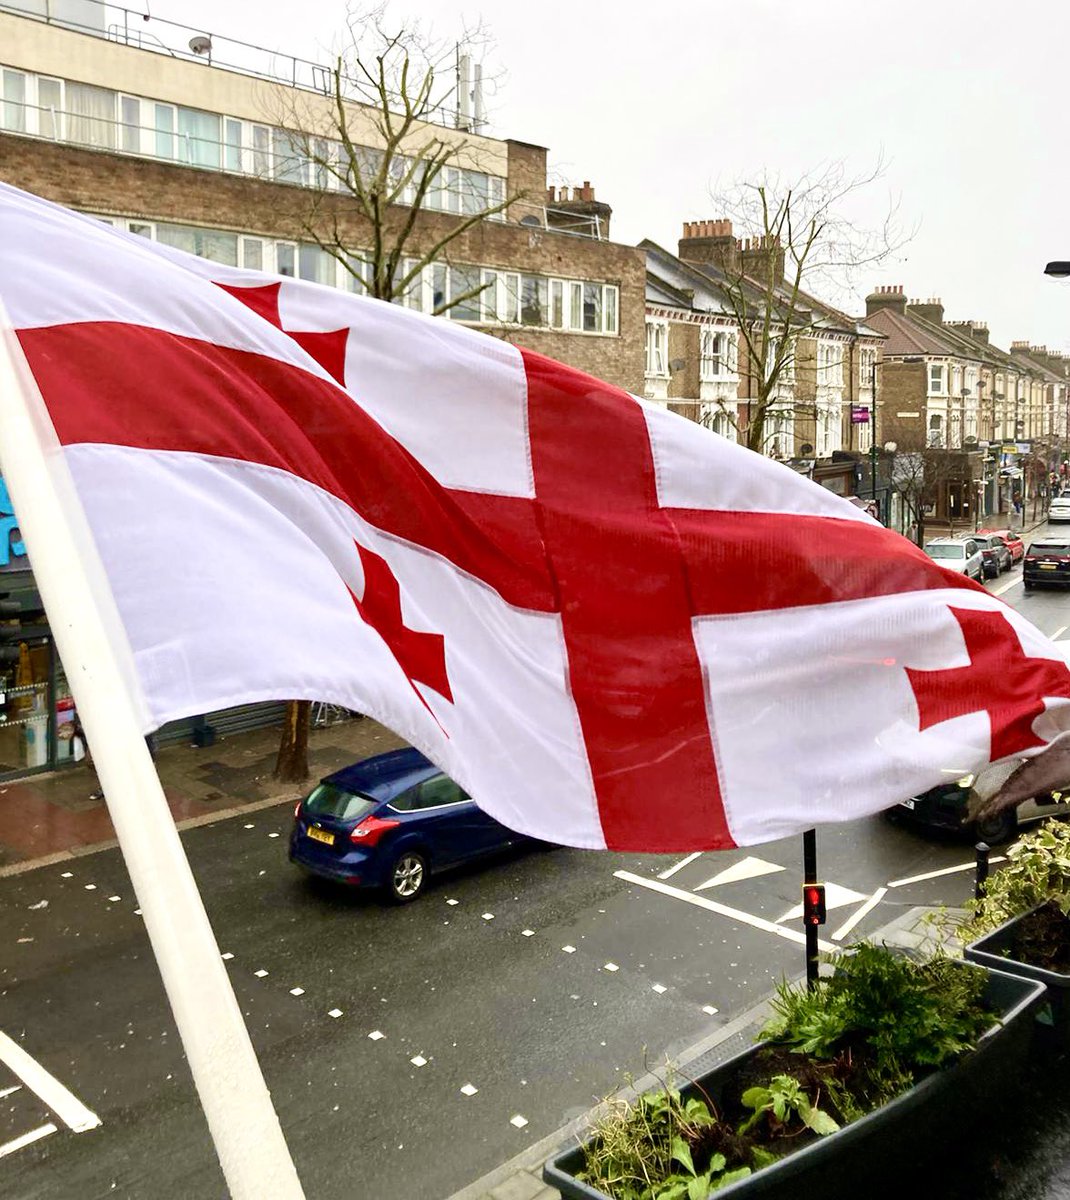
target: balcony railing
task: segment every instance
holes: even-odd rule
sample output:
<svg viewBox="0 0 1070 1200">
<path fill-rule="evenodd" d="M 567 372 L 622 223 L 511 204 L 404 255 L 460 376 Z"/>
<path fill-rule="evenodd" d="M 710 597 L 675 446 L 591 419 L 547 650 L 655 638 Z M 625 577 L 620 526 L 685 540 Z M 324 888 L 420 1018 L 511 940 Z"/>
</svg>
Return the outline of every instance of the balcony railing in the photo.
<svg viewBox="0 0 1070 1200">
<path fill-rule="evenodd" d="M 254 44 L 213 34 L 209 38 L 201 29 L 150 15 L 147 11 L 141 12 L 99 0 L 79 0 L 78 5 L 55 6 L 52 0 L 25 0 L 21 4 L 11 0 L 0 0 L 0 12 L 6 12 L 182 61 L 204 64 L 282 85 L 329 95 L 333 95 L 333 73 L 331 67 Z M 455 95 L 425 116 L 428 121 L 449 127 L 459 126 Z M 343 78 L 343 89 L 349 98 L 358 103 L 361 94 L 354 80 Z"/>
</svg>

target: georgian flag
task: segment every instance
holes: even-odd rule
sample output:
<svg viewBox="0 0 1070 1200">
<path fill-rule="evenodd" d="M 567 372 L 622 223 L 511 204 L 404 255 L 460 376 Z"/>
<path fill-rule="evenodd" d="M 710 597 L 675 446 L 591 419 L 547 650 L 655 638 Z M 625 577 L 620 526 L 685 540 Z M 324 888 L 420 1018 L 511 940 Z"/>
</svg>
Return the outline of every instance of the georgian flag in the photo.
<svg viewBox="0 0 1070 1200">
<path fill-rule="evenodd" d="M 182 716 L 274 698 L 322 699 L 373 715 L 427 754 L 505 825 L 543 839 L 583 847 L 675 852 L 750 844 L 881 810 L 918 791 L 996 760 L 1030 755 L 1070 725 L 1070 671 L 1052 643 L 1012 610 L 821 487 L 696 425 L 551 360 L 442 320 L 305 282 L 227 268 L 154 245 L 10 188 L 0 186 L 0 295 L 41 392 L 126 630 L 147 730 Z"/>
</svg>

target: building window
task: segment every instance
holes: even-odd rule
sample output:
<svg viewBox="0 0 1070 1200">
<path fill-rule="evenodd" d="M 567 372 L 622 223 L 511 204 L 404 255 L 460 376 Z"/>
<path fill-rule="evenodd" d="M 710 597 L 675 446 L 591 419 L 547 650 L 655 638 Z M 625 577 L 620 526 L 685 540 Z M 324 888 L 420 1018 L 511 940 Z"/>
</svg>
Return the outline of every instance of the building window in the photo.
<svg viewBox="0 0 1070 1200">
<path fill-rule="evenodd" d="M 23 73 L 5 69 L 2 73 L 2 105 L 0 105 L 0 124 L 4 130 L 19 133 L 27 132 L 26 77 Z"/>
<path fill-rule="evenodd" d="M 645 374 L 650 377 L 668 378 L 667 359 L 667 345 L 668 327 L 667 323 L 660 321 L 647 321 L 646 326 L 646 359 Z"/>
<path fill-rule="evenodd" d="M 727 339 L 726 335 L 705 327 L 701 332 L 700 343 L 700 380 L 705 381 L 711 381 L 719 378 L 726 373 L 725 350 Z"/>
<path fill-rule="evenodd" d="M 38 132 L 40 136 L 54 140 L 60 140 L 64 138 L 62 87 L 62 80 L 46 77 L 38 77 Z"/>
<path fill-rule="evenodd" d="M 876 351 L 862 347 L 859 351 L 859 385 L 863 388 L 873 387 L 876 357 Z"/>
<path fill-rule="evenodd" d="M 125 153 L 136 154 L 141 153 L 141 100 L 135 96 L 120 95 L 120 115 L 121 119 L 120 134 L 120 147 Z"/>
<path fill-rule="evenodd" d="M 481 275 L 479 267 L 451 267 L 449 272 L 450 278 L 450 293 L 451 307 L 446 314 L 453 320 L 477 322 L 481 319 Z"/>
<path fill-rule="evenodd" d="M 174 147 L 175 111 L 174 106 L 158 103 L 154 106 L 155 156 L 160 158 L 171 159 L 175 158 Z"/>
<path fill-rule="evenodd" d="M 929 418 L 928 447 L 939 448 L 943 446 L 943 416 L 940 414 L 932 414 Z"/>
<path fill-rule="evenodd" d="M 177 110 L 177 128 L 181 150 L 179 157 L 182 161 L 194 166 L 219 170 L 221 163 L 221 123 L 218 115 L 179 106 Z"/>
<path fill-rule="evenodd" d="M 111 90 L 80 83 L 68 82 L 66 86 L 66 104 L 68 112 L 68 140 L 81 145 L 97 148 L 116 149 L 116 111 L 117 93 Z"/>
<path fill-rule="evenodd" d="M 242 122 L 228 117 L 224 122 L 224 134 L 223 161 L 224 169 L 230 172 L 241 172 L 243 168 L 243 149 Z"/>
<path fill-rule="evenodd" d="M 603 288 L 601 284 L 589 283 L 583 283 L 583 330 L 587 332 L 601 332 L 603 328 Z"/>
<path fill-rule="evenodd" d="M 531 326 L 541 326 L 548 323 L 548 281 L 542 277 L 530 275 L 521 275 L 520 317 L 521 324 Z"/>
<path fill-rule="evenodd" d="M 943 364 L 929 364 L 929 395 L 946 395 L 946 368 Z"/>
</svg>

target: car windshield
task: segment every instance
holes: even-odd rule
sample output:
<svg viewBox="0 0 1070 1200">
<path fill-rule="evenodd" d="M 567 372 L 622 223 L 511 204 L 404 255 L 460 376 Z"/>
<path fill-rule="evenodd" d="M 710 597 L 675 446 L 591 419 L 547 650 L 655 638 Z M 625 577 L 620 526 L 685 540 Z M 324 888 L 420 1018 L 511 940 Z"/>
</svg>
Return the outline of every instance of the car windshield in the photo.
<svg viewBox="0 0 1070 1200">
<path fill-rule="evenodd" d="M 310 814 L 344 820 L 359 819 L 368 814 L 377 806 L 378 802 L 365 796 L 346 791 L 332 784 L 324 782 L 319 784 L 304 801 L 304 809 Z"/>
<path fill-rule="evenodd" d="M 1066 555 L 1070 554 L 1070 544 L 1062 544 L 1047 543 L 1043 544 L 1035 544 L 1029 548 L 1029 555 Z"/>
<path fill-rule="evenodd" d="M 930 545 L 925 548 L 927 554 L 932 558 L 960 558 L 964 557 L 965 547 L 954 545 Z"/>
</svg>

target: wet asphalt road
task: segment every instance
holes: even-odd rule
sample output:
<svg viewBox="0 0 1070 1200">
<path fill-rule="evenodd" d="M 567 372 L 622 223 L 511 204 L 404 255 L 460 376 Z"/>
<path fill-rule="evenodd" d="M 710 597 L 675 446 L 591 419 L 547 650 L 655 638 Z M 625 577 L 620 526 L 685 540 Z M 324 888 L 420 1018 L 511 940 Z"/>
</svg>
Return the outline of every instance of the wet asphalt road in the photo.
<svg viewBox="0 0 1070 1200">
<path fill-rule="evenodd" d="M 282 1121 L 310 1200 L 398 1195 L 439 1200 L 550 1132 L 644 1065 L 678 1052 L 766 995 L 777 978 L 802 972 L 802 947 L 750 923 L 780 920 L 799 899 L 800 839 L 691 860 L 561 851 L 520 853 L 437 882 L 419 903 L 399 910 L 307 881 L 285 861 L 291 809 L 284 806 L 187 832 L 183 837 Z M 0 1066 L 0 1147 L 53 1122 L 58 1129 L 0 1158 L 0 1200 L 89 1200 L 103 1196 L 150 1200 L 226 1195 L 121 859 L 110 851 L 0 880 L 0 1026 L 102 1119 L 98 1130 L 74 1134 Z M 845 902 L 830 909 L 827 938 L 876 887 L 898 883 L 849 936 L 871 932 L 914 904 L 960 903 L 973 886 L 970 870 L 900 885 L 899 881 L 973 860 L 970 844 L 918 833 L 877 817 L 819 831 L 819 871 Z M 1049 1078 L 1032 1090 L 1040 1099 L 1035 1114 L 1016 1101 L 1005 1125 L 1018 1131 L 1008 1145 L 987 1135 L 984 1155 L 968 1130 L 974 1173 L 958 1171 L 940 1195 L 1009 1200 L 1063 1196 L 1059 1173 L 1070 1124 Z M 1023 593 L 1017 571 L 989 585 L 1049 634 L 1070 623 L 1070 598 L 1059 592 Z M 1022 1123 L 1043 1137 L 1021 1163 Z M 733 866 L 741 877 L 711 882 Z M 695 905 L 711 899 L 726 912 Z"/>
</svg>

